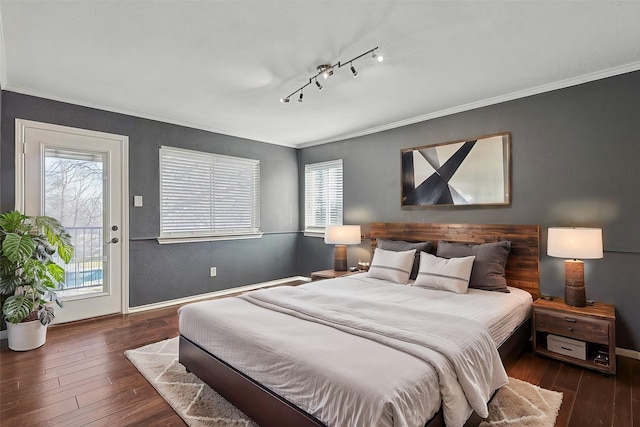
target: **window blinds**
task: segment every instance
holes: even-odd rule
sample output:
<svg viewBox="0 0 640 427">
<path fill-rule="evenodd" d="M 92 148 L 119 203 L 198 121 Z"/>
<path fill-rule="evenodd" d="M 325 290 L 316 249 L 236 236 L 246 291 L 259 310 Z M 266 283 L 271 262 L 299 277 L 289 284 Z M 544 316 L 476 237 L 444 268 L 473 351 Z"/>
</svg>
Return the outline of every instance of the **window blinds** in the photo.
<svg viewBox="0 0 640 427">
<path fill-rule="evenodd" d="M 160 150 L 160 169 L 161 237 L 194 237 L 251 234 L 259 233 L 259 210 L 260 203 L 259 189 L 260 161 L 162 146 Z"/>
<path fill-rule="evenodd" d="M 343 217 L 343 172 L 342 159 L 337 160 L 305 165 L 305 231 L 314 232 L 324 232 L 325 225 L 342 225 Z"/>
</svg>

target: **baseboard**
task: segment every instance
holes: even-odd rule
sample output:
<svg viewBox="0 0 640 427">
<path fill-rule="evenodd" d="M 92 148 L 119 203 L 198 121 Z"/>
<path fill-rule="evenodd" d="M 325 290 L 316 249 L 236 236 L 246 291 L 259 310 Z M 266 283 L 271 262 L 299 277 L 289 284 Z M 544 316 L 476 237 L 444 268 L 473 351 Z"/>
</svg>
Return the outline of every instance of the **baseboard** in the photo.
<svg viewBox="0 0 640 427">
<path fill-rule="evenodd" d="M 218 291 L 214 292 L 176 299 L 138 306 L 129 308 L 128 313 L 134 313 L 176 305 L 208 299 L 262 288 L 278 285 L 297 280 L 306 281 L 310 281 L 310 277 L 298 276 L 294 276 L 286 278 L 265 282 L 238 287 Z"/>
<path fill-rule="evenodd" d="M 640 351 L 638 351 L 627 349 L 616 347 L 615 351 L 616 355 L 632 358 L 638 360 L 640 360 Z"/>
</svg>

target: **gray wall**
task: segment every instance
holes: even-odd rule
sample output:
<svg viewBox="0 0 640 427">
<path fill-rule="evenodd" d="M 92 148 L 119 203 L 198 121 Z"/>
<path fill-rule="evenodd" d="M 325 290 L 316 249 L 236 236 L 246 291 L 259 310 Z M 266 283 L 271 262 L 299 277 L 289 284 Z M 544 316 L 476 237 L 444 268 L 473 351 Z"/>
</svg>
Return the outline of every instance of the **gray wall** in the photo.
<svg viewBox="0 0 640 427">
<path fill-rule="evenodd" d="M 0 212 L 14 208 L 14 118 L 21 118 L 126 135 L 130 137 L 130 195 L 144 195 L 144 208 L 130 208 L 131 266 L 130 297 L 133 306 L 324 269 L 332 266 L 332 249 L 317 238 L 298 238 L 298 217 L 303 208 L 303 164 L 339 158 L 344 158 L 345 223 L 364 224 L 374 221 L 490 223 L 533 223 L 542 225 L 541 289 L 544 294 L 562 295 L 563 260 L 546 257 L 546 227 L 564 225 L 602 226 L 605 234 L 605 259 L 586 261 L 587 297 L 617 305 L 617 345 L 640 351 L 640 286 L 640 246 L 636 218 L 640 217 L 640 200 L 637 196 L 640 172 L 636 162 L 640 154 L 640 113 L 636 102 L 640 93 L 640 73 L 637 72 L 433 120 L 364 137 L 304 149 L 300 151 L 153 121 L 2 91 L 0 162 Z M 260 159 L 262 183 L 262 228 L 267 234 L 259 240 L 159 245 L 153 240 L 159 233 L 157 147 L 162 144 Z M 400 149 L 409 147 L 469 138 L 504 131 L 512 132 L 512 204 L 506 207 L 400 209 Z M 366 240 L 361 247 L 349 248 L 350 264 L 369 257 Z M 218 265 L 218 278 L 208 278 L 208 267 Z"/>
<path fill-rule="evenodd" d="M 563 260 L 546 256 L 546 229 L 550 226 L 596 226 L 604 228 L 604 259 L 585 261 L 587 298 L 617 305 L 617 346 L 640 351 L 640 234 L 637 220 L 640 216 L 640 168 L 637 163 L 640 156 L 640 72 L 636 72 L 432 120 L 368 136 L 302 149 L 300 155 L 300 178 L 303 182 L 304 164 L 341 158 L 344 162 L 344 220 L 346 224 L 366 224 L 374 221 L 403 222 L 539 224 L 542 228 L 541 293 L 561 296 L 563 292 Z M 512 204 L 505 207 L 447 207 L 407 210 L 400 209 L 400 149 L 429 144 L 466 139 L 505 131 L 512 133 Z M 331 267 L 332 249 L 316 238 L 303 237 L 301 241 L 301 274 Z M 349 248 L 350 265 L 354 265 L 358 258 L 369 258 L 366 240 L 360 248 Z M 299 197 L 304 197 L 302 185 Z"/>
<path fill-rule="evenodd" d="M 296 275 L 298 268 L 298 217 L 297 150 L 145 119 L 4 91 L 2 97 L 1 189 L 0 212 L 14 209 L 14 169 L 15 119 L 20 118 L 129 136 L 130 246 L 130 306 L 136 306 Z M 159 234 L 159 192 L 158 149 L 160 144 L 261 160 L 261 229 L 265 234 L 262 239 L 158 245 L 155 239 Z M 134 195 L 143 195 L 144 207 L 135 209 L 131 203 Z M 217 266 L 217 277 L 209 278 L 210 266 Z"/>
</svg>

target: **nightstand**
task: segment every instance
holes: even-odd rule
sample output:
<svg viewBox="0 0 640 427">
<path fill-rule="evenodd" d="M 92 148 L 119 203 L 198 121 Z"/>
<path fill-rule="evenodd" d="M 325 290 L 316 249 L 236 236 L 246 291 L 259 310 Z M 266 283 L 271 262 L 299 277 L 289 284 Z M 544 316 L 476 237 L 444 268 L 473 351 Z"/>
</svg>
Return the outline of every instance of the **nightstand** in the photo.
<svg viewBox="0 0 640 427">
<path fill-rule="evenodd" d="M 583 307 L 574 307 L 566 305 L 562 298 L 554 297 L 553 300 L 538 299 L 533 304 L 533 345 L 536 353 L 608 374 L 616 374 L 615 343 L 615 309 L 613 305 L 601 303 L 597 303 Z"/>
<path fill-rule="evenodd" d="M 314 281 L 320 280 L 329 279 L 340 277 L 352 274 L 361 273 L 361 271 L 336 271 L 332 269 L 330 270 L 317 271 L 311 273 L 311 280 Z"/>
</svg>

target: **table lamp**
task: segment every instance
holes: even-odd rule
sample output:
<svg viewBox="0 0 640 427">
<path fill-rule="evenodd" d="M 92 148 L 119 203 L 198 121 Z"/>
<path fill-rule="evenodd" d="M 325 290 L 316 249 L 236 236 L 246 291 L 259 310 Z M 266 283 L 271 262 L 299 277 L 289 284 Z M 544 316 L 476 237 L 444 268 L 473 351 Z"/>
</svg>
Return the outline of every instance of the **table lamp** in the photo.
<svg viewBox="0 0 640 427">
<path fill-rule="evenodd" d="M 571 306 L 580 307 L 586 306 L 586 299 L 584 281 L 584 264 L 582 259 L 596 259 L 603 258 L 602 230 L 599 228 L 582 228 L 554 227 L 548 229 L 548 241 L 547 254 L 554 257 L 565 258 L 565 282 L 564 295 L 565 303 Z"/>
<path fill-rule="evenodd" d="M 335 245 L 334 258 L 334 271 L 347 271 L 347 254 L 346 245 L 351 244 L 359 244 L 361 241 L 361 231 L 359 225 L 330 225 L 325 227 L 325 243 Z"/>
</svg>

